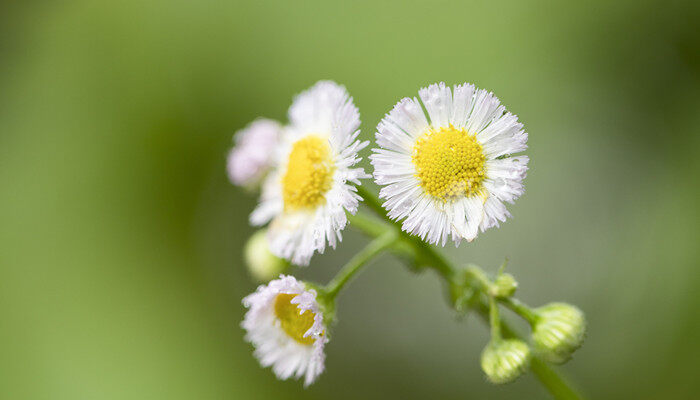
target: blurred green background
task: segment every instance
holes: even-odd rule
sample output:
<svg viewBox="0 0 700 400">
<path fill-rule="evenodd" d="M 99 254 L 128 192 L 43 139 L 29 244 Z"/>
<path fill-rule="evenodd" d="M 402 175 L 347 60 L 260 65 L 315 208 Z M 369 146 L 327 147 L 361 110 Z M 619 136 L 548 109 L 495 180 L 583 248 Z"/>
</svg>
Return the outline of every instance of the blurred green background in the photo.
<svg viewBox="0 0 700 400">
<path fill-rule="evenodd" d="M 347 86 L 362 114 L 362 137 L 370 139 L 381 116 L 401 97 L 415 95 L 418 88 L 438 80 L 452 84 L 467 81 L 494 91 L 530 132 L 530 167 L 525 196 L 510 208 L 515 218 L 470 244 L 445 249 L 454 262 L 474 261 L 492 271 L 509 255 L 510 269 L 520 281 L 519 297 L 534 306 L 557 299 L 579 305 L 590 319 L 587 343 L 562 370 L 592 399 L 689 399 L 700 391 L 699 309 L 700 159 L 700 12 L 697 1 L 587 1 L 583 2 L 465 1 L 311 1 L 48 1 L 4 2 L 0 12 L 0 398 L 7 399 L 532 399 L 548 397 L 531 374 L 508 386 L 488 385 L 478 366 L 478 356 L 487 339 L 487 330 L 476 318 L 458 322 L 445 305 L 441 284 L 433 274 L 412 275 L 388 255 L 360 275 L 340 298 L 340 321 L 327 348 L 327 371 L 306 391 L 298 381 L 280 382 L 257 364 L 239 326 L 244 310 L 239 300 L 255 288 L 242 265 L 241 248 L 252 231 L 246 219 L 256 199 L 228 183 L 223 165 L 233 132 L 260 115 L 283 120 L 293 95 L 321 79 L 333 79 Z M 325 283 L 366 240 L 348 228 L 342 246 L 319 257 L 297 275 Z"/>
</svg>

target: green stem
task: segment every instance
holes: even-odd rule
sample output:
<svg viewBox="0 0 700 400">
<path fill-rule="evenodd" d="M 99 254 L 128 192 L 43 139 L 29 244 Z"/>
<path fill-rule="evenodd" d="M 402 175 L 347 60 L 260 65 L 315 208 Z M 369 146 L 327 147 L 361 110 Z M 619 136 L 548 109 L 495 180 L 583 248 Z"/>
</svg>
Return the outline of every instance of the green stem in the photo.
<svg viewBox="0 0 700 400">
<path fill-rule="evenodd" d="M 501 339 L 500 320 L 498 306 L 493 296 L 489 296 L 489 318 L 491 330 L 491 341 L 498 341 Z"/>
<path fill-rule="evenodd" d="M 349 215 L 349 221 L 351 226 L 355 227 L 372 237 L 378 237 L 387 232 L 388 231 L 394 232 L 398 237 L 400 234 L 393 225 L 389 225 L 383 221 L 369 217 L 358 212 L 356 215 Z M 404 241 L 396 240 L 391 247 L 391 251 L 400 256 L 415 259 L 416 253 L 412 246 Z"/>
<path fill-rule="evenodd" d="M 384 219 L 398 231 L 398 240 L 412 246 L 415 251 L 416 261 L 428 267 L 433 269 L 449 283 L 454 282 L 458 271 L 449 263 L 445 257 L 419 238 L 412 236 L 401 230 L 400 223 L 390 220 L 387 216 L 377 197 L 364 187 L 358 186 L 358 193 L 364 200 L 364 204 Z M 533 357 L 531 368 L 534 374 L 556 400 L 576 400 L 582 398 L 555 370 L 537 357 Z M 478 284 L 473 288 L 487 294 L 488 286 L 484 286 L 483 282 L 488 282 L 483 271 L 476 266 L 472 266 L 470 274 L 475 277 Z M 475 305 L 476 312 L 485 320 L 489 320 L 491 309 L 481 298 Z M 522 303 L 504 301 L 504 304 L 529 321 L 530 315 L 521 307 Z M 516 338 L 520 336 L 504 321 L 499 325 L 504 336 Z M 359 225 L 358 227 L 370 236 L 374 236 L 374 232 Z"/>
<path fill-rule="evenodd" d="M 526 320 L 530 325 L 534 325 L 537 319 L 536 313 L 529 307 L 517 299 L 513 298 L 504 298 L 499 300 L 500 302 Z"/>
<path fill-rule="evenodd" d="M 501 298 L 497 298 L 497 301 L 503 304 L 527 321 L 530 325 L 534 325 L 537 319 L 536 313 L 529 307 L 516 298 L 508 297 Z M 466 270 L 469 275 L 473 278 L 474 282 L 478 285 L 477 289 L 487 293 L 491 290 L 492 284 L 482 269 L 475 265 L 469 265 Z M 500 271 L 502 272 L 504 266 L 501 266 Z"/>
<path fill-rule="evenodd" d="M 357 193 L 361 196 L 363 200 L 363 204 L 367 206 L 380 217 L 384 218 L 393 223 L 393 221 L 389 220 L 384 209 L 381 204 L 378 198 L 364 186 L 359 186 L 355 187 L 357 188 Z"/>
<path fill-rule="evenodd" d="M 392 230 L 387 230 L 369 244 L 352 258 L 326 286 L 324 290 L 325 296 L 332 301 L 349 280 L 369 261 L 375 256 L 392 245 L 396 241 L 397 237 L 396 233 Z"/>
<path fill-rule="evenodd" d="M 377 237 L 388 230 L 395 230 L 393 226 L 389 226 L 383 221 L 379 220 L 375 217 L 371 217 L 361 213 L 358 213 L 354 215 L 349 215 L 348 218 L 350 225 L 354 227 L 359 229 L 370 236 Z"/>
<path fill-rule="evenodd" d="M 539 358 L 533 357 L 531 361 L 531 369 L 538 379 L 547 389 L 555 399 L 568 400 L 579 400 L 583 398 L 572 388 L 570 384 L 546 363 Z"/>
</svg>

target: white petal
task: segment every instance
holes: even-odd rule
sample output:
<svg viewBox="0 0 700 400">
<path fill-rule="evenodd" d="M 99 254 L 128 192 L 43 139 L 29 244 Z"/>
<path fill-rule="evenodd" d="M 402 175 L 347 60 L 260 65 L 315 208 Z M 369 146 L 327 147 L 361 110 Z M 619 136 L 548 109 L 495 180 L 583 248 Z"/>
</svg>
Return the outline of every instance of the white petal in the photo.
<svg viewBox="0 0 700 400">
<path fill-rule="evenodd" d="M 528 168 L 527 166 L 529 159 L 527 156 L 520 156 L 486 161 L 486 174 L 488 178 L 484 182 L 484 187 L 488 190 L 491 195 L 495 195 L 500 200 L 511 203 L 518 198 L 524 193 L 524 187 L 522 182 L 526 176 Z"/>
<path fill-rule="evenodd" d="M 505 110 L 505 107 L 500 105 L 500 101 L 490 92 L 482 89 L 477 91 L 475 99 L 475 103 L 465 128 L 471 133 L 478 133 L 488 125 L 493 119 L 502 115 Z"/>
<path fill-rule="evenodd" d="M 440 82 L 419 90 L 419 95 L 428 112 L 430 119 L 431 126 L 435 128 L 448 127 L 452 116 L 452 96 L 450 87 L 445 86 L 444 82 Z"/>
<path fill-rule="evenodd" d="M 450 122 L 451 122 L 453 126 L 460 129 L 465 127 L 468 118 L 472 110 L 474 99 L 475 88 L 473 84 L 465 84 L 454 86 L 454 94 L 452 114 Z"/>
<path fill-rule="evenodd" d="M 385 117 L 383 121 L 387 124 L 391 123 L 402 130 L 411 137 L 415 138 L 421 135 L 428 129 L 429 125 L 421 106 L 417 99 L 403 98 L 394 107 Z M 380 140 L 378 131 L 376 140 Z"/>
</svg>

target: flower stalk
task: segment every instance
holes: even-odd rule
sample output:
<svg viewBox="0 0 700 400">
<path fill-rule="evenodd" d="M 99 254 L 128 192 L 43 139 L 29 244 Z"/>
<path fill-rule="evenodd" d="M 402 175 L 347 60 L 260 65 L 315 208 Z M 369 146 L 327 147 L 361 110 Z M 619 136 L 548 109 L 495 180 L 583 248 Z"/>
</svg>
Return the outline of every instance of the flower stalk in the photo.
<svg viewBox="0 0 700 400">
<path fill-rule="evenodd" d="M 517 314 L 527 321 L 530 325 L 534 325 L 537 319 L 537 316 L 533 310 L 519 300 L 515 298 L 508 297 L 500 300 L 502 304 L 503 304 Z"/>
<path fill-rule="evenodd" d="M 397 236 L 395 232 L 391 230 L 387 230 L 379 235 L 376 239 L 371 242 L 362 250 L 353 257 L 339 272 L 323 289 L 324 297 L 332 301 L 336 298 L 338 294 L 343 288 L 354 276 L 360 270 L 374 257 L 392 245 L 397 240 Z"/>
<path fill-rule="evenodd" d="M 387 229 L 392 229 L 398 232 L 397 243 L 403 243 L 413 248 L 416 258 L 416 264 L 422 267 L 434 269 L 449 285 L 455 283 L 455 278 L 459 276 L 458 269 L 452 266 L 443 255 L 419 239 L 409 235 L 401 230 L 400 224 L 388 218 L 377 197 L 364 187 L 360 186 L 358 192 L 368 207 L 387 222 Z M 562 400 L 579 400 L 583 398 L 560 374 L 537 356 L 532 356 L 530 368 L 537 378 L 555 399 Z M 475 265 L 470 265 L 466 270 L 471 279 L 467 281 L 473 284 L 469 289 L 488 296 L 489 282 L 484 271 Z M 498 300 L 527 320 L 534 317 L 526 306 L 509 298 Z M 489 305 L 482 297 L 477 295 L 478 299 L 472 307 L 483 320 L 489 323 L 491 311 Z M 505 321 L 499 321 L 500 334 L 507 338 L 521 338 Z M 376 237 L 377 229 L 363 229 L 363 223 L 355 226 L 369 236 Z"/>
</svg>

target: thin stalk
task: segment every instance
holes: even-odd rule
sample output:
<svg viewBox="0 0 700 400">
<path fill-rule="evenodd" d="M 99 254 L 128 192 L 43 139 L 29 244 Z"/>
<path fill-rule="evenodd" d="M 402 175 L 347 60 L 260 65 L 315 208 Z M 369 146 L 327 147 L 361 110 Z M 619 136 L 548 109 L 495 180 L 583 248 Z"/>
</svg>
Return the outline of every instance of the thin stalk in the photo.
<svg viewBox="0 0 700 400">
<path fill-rule="evenodd" d="M 353 257 L 325 287 L 324 292 L 328 299 L 333 300 L 349 280 L 364 266 L 375 256 L 392 245 L 397 239 L 396 233 L 392 230 L 388 230 L 371 242 L 362 250 Z"/>
<path fill-rule="evenodd" d="M 349 221 L 352 226 L 362 231 L 366 234 L 372 237 L 378 237 L 389 231 L 395 232 L 397 236 L 400 235 L 395 226 L 387 224 L 385 221 L 376 219 L 378 218 L 369 217 L 361 213 L 357 213 L 356 215 L 349 215 Z M 414 247 L 404 241 L 397 240 L 393 244 L 390 250 L 400 256 L 407 257 L 414 259 L 416 255 Z"/>
<path fill-rule="evenodd" d="M 533 356 L 530 366 L 533 372 L 538 379 L 547 389 L 555 399 L 568 400 L 579 400 L 583 398 L 573 389 L 569 383 L 546 363 L 539 358 Z"/>
<path fill-rule="evenodd" d="M 392 223 L 395 223 L 387 218 L 386 211 L 382 206 L 378 198 L 364 186 L 361 185 L 356 187 L 357 189 L 357 193 L 361 196 L 363 200 L 363 204 L 369 207 L 375 213 L 382 218 L 387 220 Z"/>
<path fill-rule="evenodd" d="M 499 300 L 500 302 L 530 323 L 531 326 L 536 322 L 537 316 L 535 312 L 529 307 L 517 299 L 513 298 L 504 298 Z"/>
<path fill-rule="evenodd" d="M 491 341 L 498 341 L 501 339 L 500 320 L 498 306 L 493 296 L 489 296 L 489 317 L 491 332 Z"/>
</svg>

